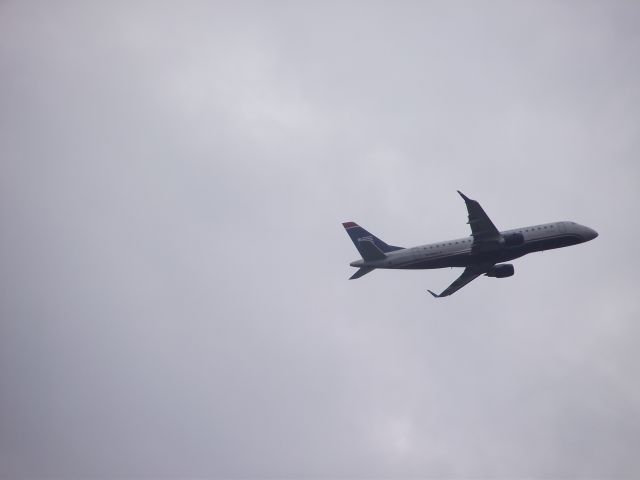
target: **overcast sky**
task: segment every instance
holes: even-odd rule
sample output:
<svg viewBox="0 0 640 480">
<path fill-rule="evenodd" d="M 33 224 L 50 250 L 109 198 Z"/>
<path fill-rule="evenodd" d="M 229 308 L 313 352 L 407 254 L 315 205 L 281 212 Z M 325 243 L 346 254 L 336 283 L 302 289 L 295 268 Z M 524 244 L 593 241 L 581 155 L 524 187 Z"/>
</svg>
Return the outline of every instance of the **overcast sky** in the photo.
<svg viewBox="0 0 640 480">
<path fill-rule="evenodd" d="M 0 10 L 0 478 L 584 478 L 640 478 L 640 307 L 636 245 L 640 232 L 640 4 L 633 2 L 354 2 L 70 2 L 2 1 Z M 527 256 L 515 262 L 516 276 L 505 279 L 480 278 L 451 297 L 435 301 L 425 290 L 442 291 L 461 271 L 377 271 L 351 283 L 349 263 L 359 257 L 340 223 L 354 220 L 390 244 L 410 246 L 469 234 L 465 207 L 456 189 L 479 201 L 500 229 L 568 219 L 595 228 L 601 236 L 589 244 Z"/>
</svg>

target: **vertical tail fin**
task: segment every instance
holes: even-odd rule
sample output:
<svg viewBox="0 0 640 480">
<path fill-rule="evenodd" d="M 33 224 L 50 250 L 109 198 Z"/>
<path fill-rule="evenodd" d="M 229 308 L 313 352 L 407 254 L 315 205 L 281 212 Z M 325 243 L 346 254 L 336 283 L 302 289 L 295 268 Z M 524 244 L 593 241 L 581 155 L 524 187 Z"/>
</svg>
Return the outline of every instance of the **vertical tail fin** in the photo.
<svg viewBox="0 0 640 480">
<path fill-rule="evenodd" d="M 380 260 L 385 258 L 387 253 L 402 249 L 402 247 L 393 246 L 387 244 L 358 225 L 353 222 L 344 222 L 343 226 L 364 260 L 367 261 Z"/>
</svg>

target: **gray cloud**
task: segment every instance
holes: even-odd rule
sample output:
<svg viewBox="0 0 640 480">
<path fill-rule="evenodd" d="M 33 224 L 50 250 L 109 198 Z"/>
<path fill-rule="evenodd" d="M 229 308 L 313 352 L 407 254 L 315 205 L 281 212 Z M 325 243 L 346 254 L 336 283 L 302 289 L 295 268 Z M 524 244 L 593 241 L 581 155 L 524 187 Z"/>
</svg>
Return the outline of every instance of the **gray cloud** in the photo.
<svg viewBox="0 0 640 480">
<path fill-rule="evenodd" d="M 0 216 L 4 228 L 0 251 L 0 478 L 229 478 L 233 477 L 636 478 L 640 472 L 636 452 L 640 434 L 637 338 L 640 309 L 635 291 L 639 260 L 622 251 L 638 233 L 639 7 L 625 2 L 540 3 L 300 2 L 134 2 L 84 3 L 4 2 L 0 7 Z M 356 282 L 347 282 L 356 253 L 339 223 L 354 219 L 391 243 L 407 246 L 467 234 L 466 213 L 456 188 L 479 200 L 500 228 L 569 219 L 595 227 L 601 236 L 588 245 L 526 257 L 516 262 L 516 276 L 504 281 L 482 278 L 449 300 L 434 302 L 425 289 L 445 287 L 456 271 L 376 272 Z"/>
</svg>

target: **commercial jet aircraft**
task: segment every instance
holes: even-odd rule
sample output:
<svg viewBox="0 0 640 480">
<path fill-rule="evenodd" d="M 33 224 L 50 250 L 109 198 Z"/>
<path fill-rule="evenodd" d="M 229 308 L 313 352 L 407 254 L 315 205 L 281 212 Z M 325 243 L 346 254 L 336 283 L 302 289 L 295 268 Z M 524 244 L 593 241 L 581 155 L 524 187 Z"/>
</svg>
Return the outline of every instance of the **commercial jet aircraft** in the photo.
<svg viewBox="0 0 640 480">
<path fill-rule="evenodd" d="M 513 265 L 499 262 L 510 261 L 530 253 L 575 245 L 589 241 L 597 237 L 598 233 L 591 228 L 568 221 L 564 221 L 500 231 L 495 226 L 478 202 L 457 191 L 466 203 L 471 234 L 469 237 L 450 240 L 408 248 L 389 245 L 353 222 L 342 223 L 362 258 L 349 264 L 360 269 L 349 279 L 357 279 L 375 269 L 432 269 L 450 267 L 464 267 L 463 273 L 439 295 L 429 291 L 436 298 L 449 296 L 481 275 L 497 278 L 511 277 L 514 273 Z"/>
</svg>

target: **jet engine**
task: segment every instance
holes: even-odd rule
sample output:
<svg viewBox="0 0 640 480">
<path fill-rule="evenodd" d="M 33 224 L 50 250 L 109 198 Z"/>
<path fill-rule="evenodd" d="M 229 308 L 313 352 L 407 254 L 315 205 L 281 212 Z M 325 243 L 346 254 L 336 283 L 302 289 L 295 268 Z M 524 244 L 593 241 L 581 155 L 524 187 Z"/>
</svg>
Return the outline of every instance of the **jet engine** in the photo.
<svg viewBox="0 0 640 480">
<path fill-rule="evenodd" d="M 523 234 L 518 232 L 513 232 L 515 233 L 511 233 L 503 235 L 502 236 L 503 245 L 507 247 L 512 247 L 519 246 L 524 244 L 524 238 Z"/>
<path fill-rule="evenodd" d="M 498 278 L 502 278 L 509 277 L 514 275 L 514 266 L 511 264 L 498 264 L 493 267 L 490 271 L 486 273 L 486 276 L 491 277 Z"/>
</svg>

